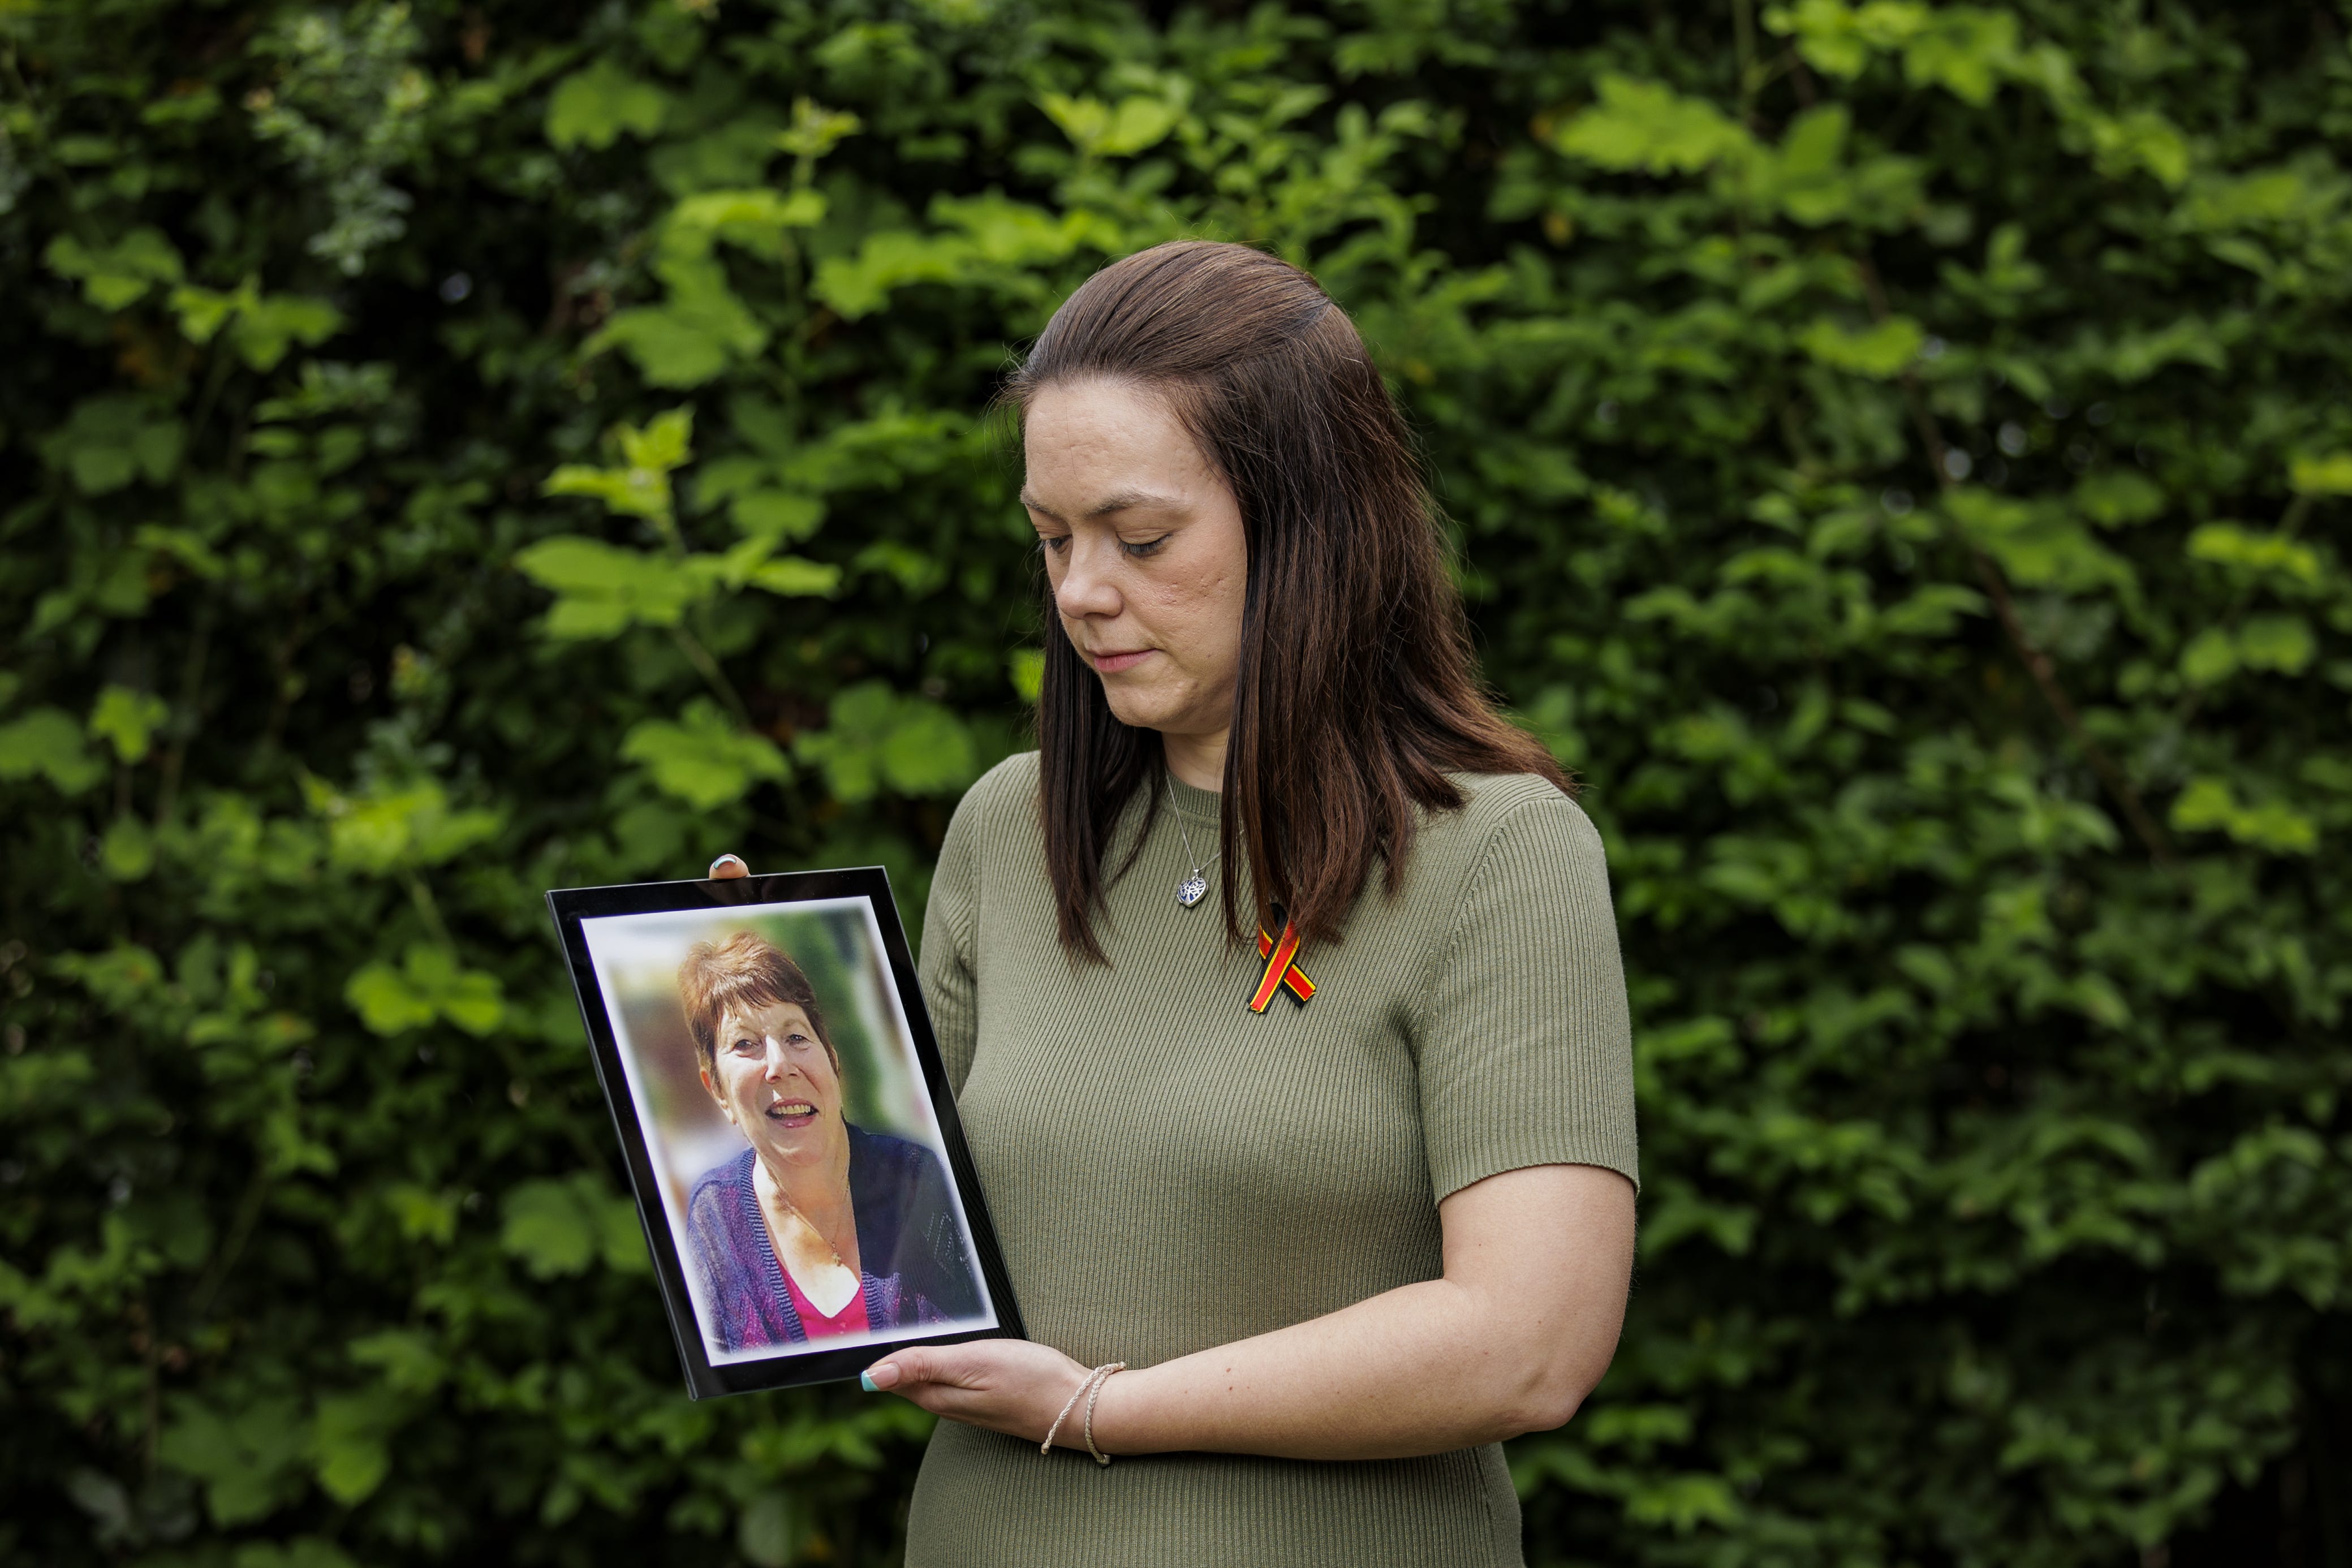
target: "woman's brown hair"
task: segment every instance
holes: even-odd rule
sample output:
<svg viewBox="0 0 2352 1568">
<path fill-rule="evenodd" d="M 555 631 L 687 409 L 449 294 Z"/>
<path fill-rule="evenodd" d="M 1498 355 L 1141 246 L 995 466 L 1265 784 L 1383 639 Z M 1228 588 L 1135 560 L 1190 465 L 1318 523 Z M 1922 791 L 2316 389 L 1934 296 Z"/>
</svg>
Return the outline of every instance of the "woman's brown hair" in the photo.
<svg viewBox="0 0 2352 1568">
<path fill-rule="evenodd" d="M 1039 388 L 1097 377 L 1133 381 L 1163 395 L 1238 500 L 1249 553 L 1236 692 L 1223 783 L 1222 889 L 1229 936 L 1241 942 L 1236 867 L 1253 868 L 1258 922 L 1278 931 L 1277 903 L 1307 942 L 1334 940 L 1378 859 L 1393 895 L 1412 849 L 1418 809 L 1457 809 L 1465 801 L 1448 773 L 1532 773 L 1570 787 L 1549 752 L 1496 712 L 1477 681 L 1465 618 L 1413 442 L 1351 321 L 1304 271 L 1244 245 L 1173 241 L 1131 256 L 1096 273 L 1061 306 L 1006 386 L 1006 399 L 1024 411 Z M 1139 789 L 1147 792 L 1147 824 L 1162 805 L 1164 760 L 1159 733 L 1123 725 L 1066 636 L 1048 635 L 1038 713 L 1045 847 L 1064 946 L 1101 962 L 1091 914 L 1104 904 L 1104 859 L 1120 816 Z"/>
<path fill-rule="evenodd" d="M 691 1034 L 707 1068 L 714 1068 L 719 1029 L 730 1012 L 746 1012 L 772 1003 L 800 1005 L 838 1075 L 841 1065 L 810 983 L 793 959 L 754 931 L 740 931 L 722 942 L 698 942 L 690 948 L 677 974 L 680 996 Z"/>
</svg>

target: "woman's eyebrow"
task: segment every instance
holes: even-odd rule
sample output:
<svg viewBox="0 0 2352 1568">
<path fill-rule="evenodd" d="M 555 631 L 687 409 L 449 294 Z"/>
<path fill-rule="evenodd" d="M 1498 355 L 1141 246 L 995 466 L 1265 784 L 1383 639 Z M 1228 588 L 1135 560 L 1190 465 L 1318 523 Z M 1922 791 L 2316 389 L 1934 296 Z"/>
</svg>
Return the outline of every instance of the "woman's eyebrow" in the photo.
<svg viewBox="0 0 2352 1568">
<path fill-rule="evenodd" d="M 1128 489 L 1115 492 L 1104 498 L 1087 510 L 1085 514 L 1089 519 L 1107 517 L 1125 510 L 1147 508 L 1171 509 L 1182 505 L 1179 499 L 1154 492 L 1137 489 Z M 1054 521 L 1066 523 L 1066 519 L 1041 502 L 1024 489 L 1019 499 L 1024 507 Z"/>
</svg>

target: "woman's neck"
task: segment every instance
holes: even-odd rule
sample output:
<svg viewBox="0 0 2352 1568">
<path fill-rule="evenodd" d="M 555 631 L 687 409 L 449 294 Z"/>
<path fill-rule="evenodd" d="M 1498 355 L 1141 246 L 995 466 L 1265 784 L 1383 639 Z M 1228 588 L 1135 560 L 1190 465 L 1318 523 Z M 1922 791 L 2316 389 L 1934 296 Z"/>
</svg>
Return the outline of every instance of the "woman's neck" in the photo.
<svg viewBox="0 0 2352 1568">
<path fill-rule="evenodd" d="M 851 1215 L 852 1202 L 848 1187 L 848 1151 L 845 1140 L 821 1163 L 800 1165 L 761 1158 L 758 1163 L 766 1195 L 796 1211 L 829 1236 Z"/>
<path fill-rule="evenodd" d="M 1162 731 L 1163 752 L 1171 773 L 1184 784 L 1213 793 L 1221 793 L 1231 731 L 1222 730 L 1207 735 L 1183 734 Z"/>
</svg>

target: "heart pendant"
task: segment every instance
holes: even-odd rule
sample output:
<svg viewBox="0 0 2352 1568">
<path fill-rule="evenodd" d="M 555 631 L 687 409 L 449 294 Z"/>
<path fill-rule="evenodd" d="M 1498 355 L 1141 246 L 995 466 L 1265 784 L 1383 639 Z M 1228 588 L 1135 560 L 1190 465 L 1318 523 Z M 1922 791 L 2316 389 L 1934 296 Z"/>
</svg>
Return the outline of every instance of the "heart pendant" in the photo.
<svg viewBox="0 0 2352 1568">
<path fill-rule="evenodd" d="M 1196 906 L 1207 893 L 1208 886 L 1204 877 L 1196 872 L 1180 884 L 1175 895 L 1180 905 L 1188 909 Z"/>
</svg>

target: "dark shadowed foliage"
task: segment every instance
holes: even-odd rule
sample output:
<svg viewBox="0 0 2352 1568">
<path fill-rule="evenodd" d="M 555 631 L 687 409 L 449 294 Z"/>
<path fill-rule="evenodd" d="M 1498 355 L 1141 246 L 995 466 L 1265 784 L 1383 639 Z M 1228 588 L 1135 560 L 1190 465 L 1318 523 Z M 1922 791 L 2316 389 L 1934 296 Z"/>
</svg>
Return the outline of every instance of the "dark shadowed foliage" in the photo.
<svg viewBox="0 0 2352 1568">
<path fill-rule="evenodd" d="M 1029 731 L 1044 658 L 1029 533 L 985 407 L 1056 303 L 1108 262 L 1173 237 L 1243 240 L 1307 268 L 1355 321 L 1428 464 L 1485 679 L 1568 769 L 1609 843 L 1636 1020 L 1645 1181 L 1641 1279 L 1619 1363 L 1575 1424 L 1512 1446 L 1536 1563 L 2024 1567 L 2350 1563 L 2352 857 L 2352 61 L 2340 5 L 1869 0 L 1280 0 L 1135 8 L 1106 0 L 5 1 L 0 29 L 0 1560 L 196 1567 L 891 1562 L 925 1417 L 848 1389 L 686 1403 L 540 890 L 683 872 L 731 847 L 760 867 L 884 862 L 912 917 L 958 792 Z"/>
</svg>

